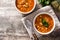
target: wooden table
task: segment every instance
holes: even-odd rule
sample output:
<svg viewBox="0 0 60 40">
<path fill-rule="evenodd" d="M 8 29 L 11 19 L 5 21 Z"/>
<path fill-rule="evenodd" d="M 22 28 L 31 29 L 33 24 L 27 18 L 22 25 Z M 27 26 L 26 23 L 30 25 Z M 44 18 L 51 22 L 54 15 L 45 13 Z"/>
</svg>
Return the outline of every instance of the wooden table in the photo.
<svg viewBox="0 0 60 40">
<path fill-rule="evenodd" d="M 18 12 L 15 7 L 15 0 L 0 0 L 0 40 L 30 40 L 29 36 L 21 21 L 21 18 L 23 18 L 23 15 Z M 55 12 L 57 13 L 56 14 L 60 20 L 60 16 L 59 18 L 60 14 L 60 13 Z M 35 10 L 36 10 L 36 9 L 35 8 Z"/>
</svg>

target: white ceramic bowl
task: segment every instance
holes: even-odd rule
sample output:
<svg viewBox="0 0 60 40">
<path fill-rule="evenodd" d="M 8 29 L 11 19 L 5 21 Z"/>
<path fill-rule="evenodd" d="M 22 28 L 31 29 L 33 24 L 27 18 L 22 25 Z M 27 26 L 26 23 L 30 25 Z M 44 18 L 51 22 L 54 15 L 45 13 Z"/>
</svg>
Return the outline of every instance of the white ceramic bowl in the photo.
<svg viewBox="0 0 60 40">
<path fill-rule="evenodd" d="M 16 6 L 16 0 L 15 1 L 15 6 L 18 11 L 23 14 L 28 14 L 32 12 L 35 8 L 36 4 L 36 0 L 34 0 L 34 5 L 32 9 L 33 10 L 31 10 L 27 12 L 23 12 L 19 10 Z"/>
<path fill-rule="evenodd" d="M 49 34 L 54 30 L 55 26 L 55 21 L 53 16 L 46 12 L 43 12 L 38 14 L 34 17 L 33 22 L 33 26 L 36 31 L 40 34 L 45 35 Z M 42 14 L 47 14 L 48 15 L 53 19 L 54 23 L 53 27 L 49 32 L 45 33 L 43 33 L 37 30 L 35 26 L 35 21 L 37 17 L 38 16 Z"/>
</svg>

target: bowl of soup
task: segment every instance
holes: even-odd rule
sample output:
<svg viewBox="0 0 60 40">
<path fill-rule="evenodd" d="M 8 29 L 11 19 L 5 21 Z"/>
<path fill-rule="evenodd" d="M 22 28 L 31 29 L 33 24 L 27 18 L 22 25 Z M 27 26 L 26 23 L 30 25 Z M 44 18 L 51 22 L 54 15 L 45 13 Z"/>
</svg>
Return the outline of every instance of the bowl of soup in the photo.
<svg viewBox="0 0 60 40">
<path fill-rule="evenodd" d="M 53 16 L 46 12 L 43 12 L 38 14 L 34 17 L 33 22 L 33 26 L 36 31 L 41 34 L 44 35 L 50 34 L 54 29 L 55 27 L 55 21 Z"/>
<path fill-rule="evenodd" d="M 35 8 L 36 4 L 36 0 L 16 0 L 15 3 L 16 7 L 20 13 L 25 14 L 31 13 Z"/>
</svg>

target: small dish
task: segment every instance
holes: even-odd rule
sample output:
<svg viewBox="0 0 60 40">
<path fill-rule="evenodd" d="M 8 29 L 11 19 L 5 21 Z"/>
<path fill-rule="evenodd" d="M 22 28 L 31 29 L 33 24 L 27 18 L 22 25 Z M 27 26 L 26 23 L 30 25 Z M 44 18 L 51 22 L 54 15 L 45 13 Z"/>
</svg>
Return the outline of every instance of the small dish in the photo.
<svg viewBox="0 0 60 40">
<path fill-rule="evenodd" d="M 34 17 L 33 22 L 33 26 L 36 31 L 40 34 L 45 35 L 49 34 L 54 30 L 55 26 L 55 20 L 53 16 L 46 12 L 43 12 L 38 14 Z M 40 15 L 42 15 L 45 14 L 51 17 L 53 21 L 53 25 L 50 31 L 46 32 L 42 32 L 38 30 L 40 28 L 37 29 L 35 25 L 36 18 Z M 48 29 L 50 26 L 46 29 L 48 30 Z M 50 24 L 49 23 L 49 25 L 50 25 Z M 40 26 L 39 25 L 39 27 L 40 27 Z M 44 27 L 45 27 L 45 26 L 44 25 Z M 42 28 L 42 30 L 43 30 L 43 29 Z M 44 30 L 45 30 L 45 29 L 44 28 Z"/>
<path fill-rule="evenodd" d="M 28 2 L 23 5 L 23 9 L 22 8 L 18 8 L 17 4 L 18 5 L 17 2 L 21 3 L 21 2 L 19 2 L 20 0 L 17 1 L 17 0 L 15 1 L 15 5 L 17 10 L 18 10 L 19 12 L 23 14 L 28 14 L 31 13 L 35 9 L 35 6 L 36 6 L 36 0 L 33 0 L 34 1 L 34 5 L 33 6 L 30 6 L 30 5 L 32 5 L 32 2 L 31 3 L 29 3 L 29 5 L 30 7 L 28 8 L 24 11 L 26 5 L 25 4 L 27 4 Z M 19 10 L 22 9 L 23 11 Z M 20 7 L 20 4 L 19 4 L 19 7 Z M 26 11 L 26 10 L 29 10 L 29 11 Z M 30 2 L 30 0 L 29 1 Z M 29 9 L 30 8 L 30 10 Z M 25 1 L 26 1 L 26 0 Z M 22 2 L 23 2 L 23 1 Z M 22 6 L 22 5 L 21 6 Z M 32 8 L 31 7 L 32 7 Z M 25 11 L 26 11 L 26 12 Z"/>
</svg>

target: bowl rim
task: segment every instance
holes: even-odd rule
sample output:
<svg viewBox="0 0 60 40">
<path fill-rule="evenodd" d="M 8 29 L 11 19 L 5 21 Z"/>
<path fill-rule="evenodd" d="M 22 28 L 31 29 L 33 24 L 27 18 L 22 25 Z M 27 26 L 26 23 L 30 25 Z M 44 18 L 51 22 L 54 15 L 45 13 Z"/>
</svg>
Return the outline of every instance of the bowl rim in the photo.
<svg viewBox="0 0 60 40">
<path fill-rule="evenodd" d="M 36 3 L 36 0 L 34 0 L 34 4 L 33 8 L 29 11 L 27 12 L 23 12 L 18 9 L 16 5 L 16 0 L 15 1 L 15 7 L 19 13 L 20 12 L 22 14 L 29 14 L 35 9 L 37 1 Z"/>
<path fill-rule="evenodd" d="M 51 33 L 51 31 L 52 33 L 55 28 L 55 20 L 53 16 L 47 12 L 42 12 L 38 14 L 34 17 L 33 22 L 33 27 L 39 34 L 46 35 Z M 35 20 L 37 16 L 41 15 L 42 14 L 46 14 L 50 16 L 53 20 L 54 24 L 52 29 L 48 32 L 47 33 L 43 33 L 37 30 L 34 24 L 35 24 Z"/>
</svg>

